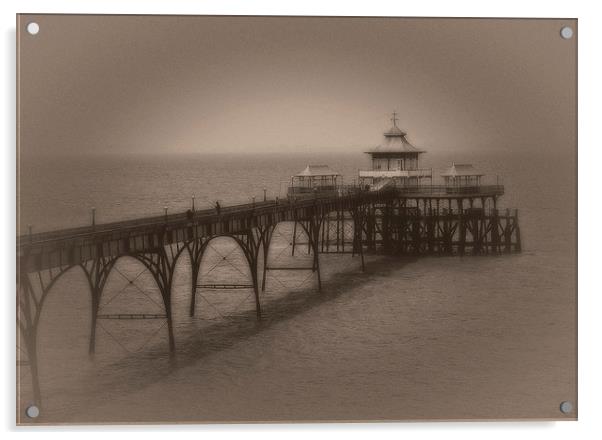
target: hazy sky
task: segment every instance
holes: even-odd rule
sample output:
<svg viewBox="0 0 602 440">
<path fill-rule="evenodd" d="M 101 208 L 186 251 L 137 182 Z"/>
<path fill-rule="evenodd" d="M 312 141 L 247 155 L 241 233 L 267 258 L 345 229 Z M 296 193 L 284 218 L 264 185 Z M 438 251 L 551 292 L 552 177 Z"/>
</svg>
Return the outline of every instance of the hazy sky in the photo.
<svg viewBox="0 0 602 440">
<path fill-rule="evenodd" d="M 382 132 L 390 126 L 389 113 L 396 110 L 411 142 L 432 151 L 460 148 L 501 148 L 549 151 L 575 147 L 576 39 L 562 40 L 558 32 L 564 24 L 577 25 L 571 20 L 497 20 L 451 19 L 340 18 L 124 16 L 23 16 L 20 21 L 20 137 L 22 153 L 62 152 L 216 152 L 289 151 L 302 148 L 360 151 L 380 143 Z M 34 20 L 40 24 L 40 33 L 33 37 L 24 31 L 26 24 Z"/>
</svg>

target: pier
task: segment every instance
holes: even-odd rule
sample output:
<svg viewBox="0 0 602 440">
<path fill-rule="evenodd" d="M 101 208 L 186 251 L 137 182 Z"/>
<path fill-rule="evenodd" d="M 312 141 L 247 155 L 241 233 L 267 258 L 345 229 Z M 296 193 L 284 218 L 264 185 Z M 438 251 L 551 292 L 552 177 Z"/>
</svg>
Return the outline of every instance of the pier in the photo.
<svg viewBox="0 0 602 440">
<path fill-rule="evenodd" d="M 320 254 L 343 254 L 359 259 L 359 269 L 366 270 L 364 255 L 368 253 L 421 256 L 426 255 L 496 255 L 521 251 L 521 238 L 517 210 L 498 210 L 498 200 L 504 193 L 504 186 L 482 184 L 482 174 L 469 164 L 453 164 L 443 175 L 444 185 L 433 185 L 432 169 L 419 168 L 419 157 L 424 151 L 413 146 L 399 127 L 395 112 L 392 118 L 393 125 L 384 135 L 384 143 L 366 153 L 371 156 L 372 169 L 359 171 L 358 185 L 342 185 L 340 174 L 325 165 L 310 165 L 292 178 L 285 198 L 268 199 L 265 189 L 262 201 L 232 206 L 217 206 L 213 209 L 196 210 L 193 196 L 190 210 L 169 215 L 166 207 L 163 215 L 103 224 L 96 224 L 94 208 L 89 226 L 38 233 L 29 232 L 17 237 L 17 319 L 22 345 L 27 356 L 24 360 L 18 350 L 18 365 L 30 368 L 34 401 L 39 407 L 42 397 L 38 374 L 37 342 L 39 323 L 45 301 L 58 279 L 72 270 L 82 271 L 86 278 L 91 302 L 89 353 L 95 353 L 98 320 L 165 320 L 170 353 L 176 351 L 171 298 L 175 269 L 180 257 L 187 254 L 190 264 L 190 317 L 195 315 L 198 292 L 204 289 L 221 291 L 248 289 L 253 291 L 257 319 L 262 319 L 261 302 L 269 271 L 304 271 L 313 274 L 318 291 L 322 290 Z M 118 260 L 125 257 L 136 259 L 152 276 L 162 298 L 163 313 L 101 313 L 101 301 L 107 281 Z M 250 278 L 242 283 L 203 281 L 200 271 L 202 260 L 212 241 L 220 237 L 229 237 L 242 250 Z M 270 260 L 270 247 L 276 228 L 283 223 L 292 223 L 291 257 L 303 253 L 306 258 L 297 258 L 298 264 L 279 264 L 277 256 Z"/>
<path fill-rule="evenodd" d="M 364 255 L 367 251 L 404 255 L 482 255 L 521 252 L 521 241 L 517 210 L 497 210 L 497 198 L 503 194 L 503 186 L 483 186 L 470 191 L 426 186 L 410 188 L 392 188 L 375 191 L 362 190 L 356 187 L 347 187 L 335 195 L 314 193 L 304 197 L 265 201 L 221 208 L 219 214 L 213 209 L 186 212 L 42 233 L 30 233 L 17 237 L 18 324 L 28 359 L 19 359 L 19 365 L 30 367 L 35 402 L 41 403 L 41 393 L 37 370 L 37 330 L 44 303 L 57 280 L 71 270 L 81 270 L 87 278 L 92 305 L 89 352 L 94 353 L 98 319 L 163 319 L 167 321 L 167 336 L 171 352 L 176 350 L 171 309 L 171 288 L 176 264 L 182 253 L 187 253 L 191 263 L 191 286 L 190 315 L 195 313 L 197 288 L 225 289 L 253 288 L 257 319 L 261 319 L 261 293 L 266 284 L 266 272 L 273 270 L 307 270 L 315 274 L 318 290 L 322 288 L 320 273 L 320 253 L 347 253 L 360 259 L 361 269 L 365 271 Z M 163 300 L 164 314 L 156 315 L 128 314 L 104 315 L 99 310 L 105 284 L 118 258 L 131 257 L 141 262 L 154 278 Z M 251 276 L 245 286 L 231 284 L 205 285 L 199 277 L 200 264 L 209 243 L 217 237 L 229 237 L 235 241 L 244 254 Z M 307 240 L 297 244 L 292 236 L 293 252 L 301 246 L 313 256 L 311 266 L 281 267 L 267 263 L 274 229 L 282 222 L 292 222 Z"/>
</svg>

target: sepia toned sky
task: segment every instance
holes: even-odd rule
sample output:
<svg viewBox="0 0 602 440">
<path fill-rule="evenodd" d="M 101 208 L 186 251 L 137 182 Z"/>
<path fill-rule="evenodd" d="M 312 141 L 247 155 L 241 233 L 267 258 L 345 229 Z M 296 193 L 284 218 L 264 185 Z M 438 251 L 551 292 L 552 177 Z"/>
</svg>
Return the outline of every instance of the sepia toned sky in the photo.
<svg viewBox="0 0 602 440">
<path fill-rule="evenodd" d="M 545 153 L 575 147 L 576 39 L 562 40 L 558 32 L 565 23 L 577 27 L 572 20 L 516 20 L 270 17 L 233 17 L 24 15 L 18 20 L 19 58 L 20 145 L 22 154 L 65 153 L 210 153 L 285 152 L 306 149 L 362 151 L 379 143 L 383 132 L 390 125 L 389 112 L 396 110 L 410 141 L 430 151 L 453 149 L 529 149 Z M 24 31 L 26 24 L 34 20 L 40 24 L 40 33 L 33 37 Z"/>
</svg>

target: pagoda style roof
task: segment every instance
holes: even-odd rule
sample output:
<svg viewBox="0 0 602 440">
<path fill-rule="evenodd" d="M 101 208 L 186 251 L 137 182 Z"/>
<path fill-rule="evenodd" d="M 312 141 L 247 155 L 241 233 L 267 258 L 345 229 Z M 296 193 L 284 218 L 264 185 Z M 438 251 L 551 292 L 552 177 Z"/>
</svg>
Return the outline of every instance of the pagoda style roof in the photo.
<svg viewBox="0 0 602 440">
<path fill-rule="evenodd" d="M 410 143 L 407 139 L 407 133 L 398 127 L 396 114 L 394 111 L 392 119 L 393 125 L 389 130 L 384 133 L 384 142 L 380 145 L 366 152 L 369 154 L 385 154 L 390 153 L 415 154 L 424 153 L 425 151 L 421 150 Z"/>
<path fill-rule="evenodd" d="M 294 176 L 296 177 L 300 177 L 321 176 L 339 176 L 340 174 L 332 169 L 327 165 L 308 165 L 305 169 L 299 173 Z"/>
<path fill-rule="evenodd" d="M 483 174 L 479 172 L 474 168 L 472 164 L 460 164 L 452 163 L 452 166 L 447 169 L 441 176 L 444 177 L 449 177 L 470 176 L 483 176 Z"/>
</svg>

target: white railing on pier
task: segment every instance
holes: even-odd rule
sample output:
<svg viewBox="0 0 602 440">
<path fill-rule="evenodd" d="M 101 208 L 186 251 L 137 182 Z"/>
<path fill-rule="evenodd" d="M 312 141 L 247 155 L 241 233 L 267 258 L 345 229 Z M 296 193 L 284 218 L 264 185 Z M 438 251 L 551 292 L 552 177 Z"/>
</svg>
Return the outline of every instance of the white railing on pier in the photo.
<svg viewBox="0 0 602 440">
<path fill-rule="evenodd" d="M 425 169 L 419 169 L 397 170 L 359 170 L 359 178 L 403 178 L 416 177 L 423 178 L 432 177 L 432 168 L 427 168 Z"/>
</svg>

